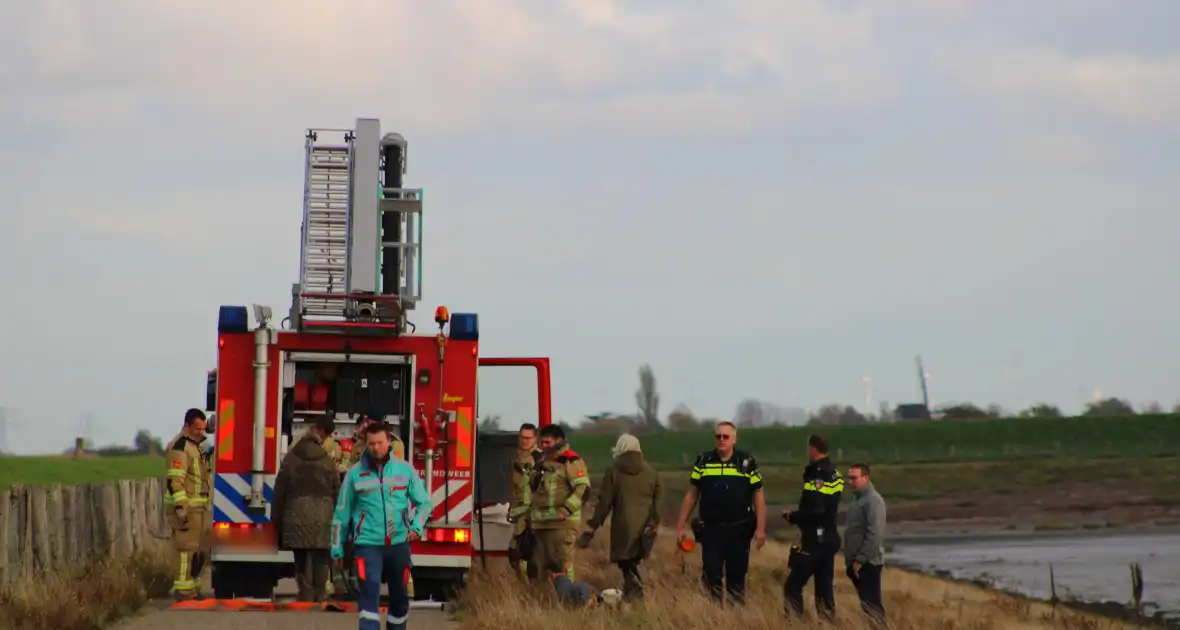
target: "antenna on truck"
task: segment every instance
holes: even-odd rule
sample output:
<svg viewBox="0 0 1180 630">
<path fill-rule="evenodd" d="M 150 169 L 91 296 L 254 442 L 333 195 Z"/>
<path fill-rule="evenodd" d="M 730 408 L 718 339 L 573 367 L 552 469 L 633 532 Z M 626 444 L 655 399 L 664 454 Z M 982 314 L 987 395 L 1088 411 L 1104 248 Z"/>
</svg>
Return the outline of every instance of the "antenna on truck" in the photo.
<svg viewBox="0 0 1180 630">
<path fill-rule="evenodd" d="M 363 334 L 400 335 L 409 325 L 407 314 L 421 298 L 422 188 L 403 188 L 408 143 L 399 133 L 382 134 L 378 119 L 358 118 L 354 129 L 308 129 L 305 135 L 305 186 L 299 283 L 293 286 L 289 319 L 294 330 Z"/>
</svg>

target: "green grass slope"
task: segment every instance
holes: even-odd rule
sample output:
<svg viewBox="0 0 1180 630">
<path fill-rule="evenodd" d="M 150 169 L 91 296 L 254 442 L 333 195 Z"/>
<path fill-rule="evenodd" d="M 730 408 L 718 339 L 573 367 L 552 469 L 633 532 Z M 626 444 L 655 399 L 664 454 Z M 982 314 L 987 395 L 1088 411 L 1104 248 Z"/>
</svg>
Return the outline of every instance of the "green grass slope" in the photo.
<svg viewBox="0 0 1180 630">
<path fill-rule="evenodd" d="M 116 480 L 155 477 L 162 477 L 165 470 L 164 460 L 160 457 L 146 456 L 120 456 L 75 458 L 68 456 L 19 456 L 0 458 L 0 489 L 15 484 L 36 485 L 62 484 L 66 485 L 100 483 Z"/>
<path fill-rule="evenodd" d="M 843 465 L 860 459 L 871 464 L 1007 460 L 1035 457 L 1081 459 L 1174 455 L 1180 453 L 1180 415 L 1163 414 L 1110 418 L 1079 417 L 1050 419 L 1022 418 L 930 421 L 841 426 L 745 429 L 739 430 L 739 448 L 751 452 L 762 466 L 804 464 L 807 436 L 814 431 L 824 432 L 829 438 L 833 456 Z M 711 430 L 640 435 L 646 459 L 657 468 L 674 469 L 690 467 L 696 453 L 713 447 Z M 595 470 L 610 464 L 610 450 L 618 436 L 575 434 L 570 438 L 572 445 Z"/>
</svg>

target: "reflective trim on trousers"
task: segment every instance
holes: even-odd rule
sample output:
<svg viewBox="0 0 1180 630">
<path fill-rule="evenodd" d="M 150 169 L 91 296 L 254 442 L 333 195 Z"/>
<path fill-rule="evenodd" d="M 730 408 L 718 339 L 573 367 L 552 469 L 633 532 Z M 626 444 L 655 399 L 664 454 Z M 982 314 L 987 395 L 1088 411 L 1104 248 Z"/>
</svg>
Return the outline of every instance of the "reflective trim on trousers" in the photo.
<svg viewBox="0 0 1180 630">
<path fill-rule="evenodd" d="M 195 588 L 195 584 L 190 575 L 190 554 L 186 552 L 179 552 L 178 570 L 173 585 L 173 591 L 178 592 L 189 591 Z"/>
<path fill-rule="evenodd" d="M 410 606 L 407 585 L 410 578 L 411 556 L 409 542 L 390 546 L 357 546 L 354 551 L 357 573 L 361 581 L 358 602 L 359 606 L 358 623 L 359 630 L 381 630 L 378 606 L 382 577 L 388 577 L 389 605 L 385 626 L 386 630 L 405 630 Z"/>
</svg>

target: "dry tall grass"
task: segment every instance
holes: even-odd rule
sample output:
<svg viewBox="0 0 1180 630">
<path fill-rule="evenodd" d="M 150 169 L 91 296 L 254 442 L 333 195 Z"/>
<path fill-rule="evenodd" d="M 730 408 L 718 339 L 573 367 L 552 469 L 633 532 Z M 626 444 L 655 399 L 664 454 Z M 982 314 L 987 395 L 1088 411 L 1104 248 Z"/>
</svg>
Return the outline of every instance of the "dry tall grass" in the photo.
<svg viewBox="0 0 1180 630">
<path fill-rule="evenodd" d="M 153 598 L 166 596 L 171 586 L 171 574 L 168 557 L 161 550 L 141 553 L 122 560 L 97 560 L 90 565 L 71 572 L 51 574 L 14 582 L 0 589 L 0 627 L 4 630 L 97 630 L 115 620 L 138 612 Z"/>
<path fill-rule="evenodd" d="M 783 586 L 788 546 L 769 541 L 763 549 L 752 553 L 748 581 L 748 604 L 743 608 L 719 609 L 704 596 L 700 581 L 700 552 L 675 557 L 672 533 L 665 531 L 645 569 L 646 603 L 616 611 L 599 608 L 572 611 L 556 604 L 551 587 L 533 591 L 506 573 L 507 566 L 490 567 L 486 574 L 476 571 L 461 601 L 460 620 L 463 628 L 474 630 L 499 630 L 537 625 L 552 630 L 601 630 L 631 628 L 650 630 L 685 630 L 694 628 L 760 630 L 780 629 L 789 626 L 783 612 Z M 884 576 L 888 627 L 898 630 L 940 630 L 1123 629 L 1129 625 L 990 591 L 887 567 Z M 607 532 L 599 532 L 590 548 L 580 553 L 577 564 L 578 578 L 600 588 L 621 588 L 621 575 L 607 560 Z M 841 570 L 843 559 L 837 559 L 837 628 L 867 628 L 854 591 Z M 814 620 L 814 606 L 807 602 L 811 623 L 791 626 L 823 628 L 832 627 Z"/>
</svg>

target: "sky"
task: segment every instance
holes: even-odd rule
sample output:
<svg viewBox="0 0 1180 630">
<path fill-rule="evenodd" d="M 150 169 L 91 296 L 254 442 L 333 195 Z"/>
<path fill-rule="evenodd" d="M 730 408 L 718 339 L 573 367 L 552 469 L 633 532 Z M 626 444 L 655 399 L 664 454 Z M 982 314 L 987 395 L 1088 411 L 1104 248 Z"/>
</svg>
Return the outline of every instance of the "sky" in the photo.
<svg viewBox="0 0 1180 630">
<path fill-rule="evenodd" d="M 638 366 L 649 362 L 658 380 L 664 414 L 682 402 L 700 416 L 728 417 L 743 397 L 810 409 L 832 401 L 865 406 L 865 377 L 872 377 L 871 407 L 920 400 L 914 357 L 923 356 L 934 402 L 968 401 L 1017 408 L 1044 401 L 1075 412 L 1098 392 L 1140 404 L 1180 402 L 1176 270 L 1180 263 L 1177 165 L 1180 161 L 1180 5 L 1173 0 L 1017 2 L 1013 0 L 746 0 L 726 3 L 637 0 L 228 1 L 22 0 L 0 4 L 0 264 L 8 273 L 0 299 L 0 405 L 7 409 L 6 446 L 16 452 L 58 451 L 84 432 L 99 443 L 128 442 L 138 428 L 171 437 L 189 406 L 202 406 L 205 371 L 214 365 L 217 306 L 263 302 L 284 313 L 298 272 L 305 128 L 353 126 L 356 117 L 375 117 L 410 141 L 407 184 L 426 188 L 423 301 L 415 319 L 427 329 L 435 305 L 480 313 L 482 354 L 551 356 L 555 415 L 569 421 L 603 410 L 633 411 Z M 482 411 L 524 419 L 533 395 L 523 374 L 482 376 Z"/>
</svg>

